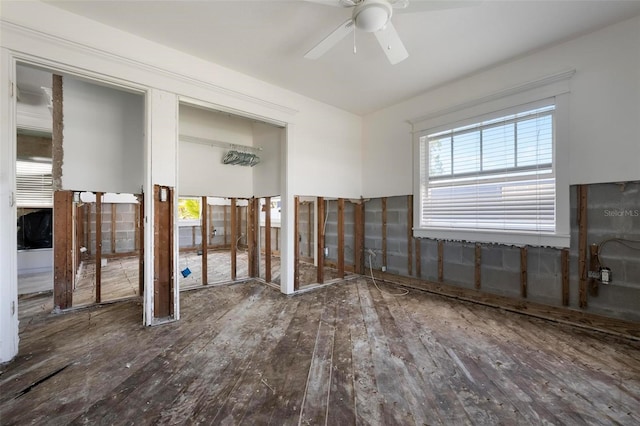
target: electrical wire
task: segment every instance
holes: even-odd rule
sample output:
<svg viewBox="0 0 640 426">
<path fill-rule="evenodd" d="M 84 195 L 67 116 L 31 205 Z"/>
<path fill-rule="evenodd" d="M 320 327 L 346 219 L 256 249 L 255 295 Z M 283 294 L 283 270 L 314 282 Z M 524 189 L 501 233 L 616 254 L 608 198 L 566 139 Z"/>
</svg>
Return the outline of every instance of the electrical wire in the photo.
<svg viewBox="0 0 640 426">
<path fill-rule="evenodd" d="M 402 293 L 392 293 L 381 289 L 376 282 L 376 281 L 373 274 L 372 261 L 372 257 L 373 253 L 369 248 L 369 258 L 370 272 L 372 280 L 375 286 L 380 292 L 393 296 L 404 296 L 408 294 L 409 294 L 409 290 L 405 289 Z"/>
<path fill-rule="evenodd" d="M 605 245 L 610 242 L 616 242 L 630 249 L 635 250 L 640 250 L 640 247 L 636 247 L 630 244 L 640 244 L 640 240 L 636 240 L 621 238 L 609 238 L 599 243 L 597 253 L 599 257 Z"/>
</svg>

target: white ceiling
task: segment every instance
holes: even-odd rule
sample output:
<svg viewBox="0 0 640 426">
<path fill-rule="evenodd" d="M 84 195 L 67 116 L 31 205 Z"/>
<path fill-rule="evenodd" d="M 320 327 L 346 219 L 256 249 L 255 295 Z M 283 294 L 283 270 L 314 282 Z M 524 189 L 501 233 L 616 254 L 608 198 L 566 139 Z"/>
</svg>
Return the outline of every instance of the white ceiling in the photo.
<svg viewBox="0 0 640 426">
<path fill-rule="evenodd" d="M 304 54 L 350 16 L 351 10 L 302 1 L 244 1 L 121 1 L 75 0 L 71 1 L 49 1 L 49 3 L 72 12 L 168 46 L 357 114 L 372 112 L 487 67 L 566 40 L 640 14 L 640 0 L 617 1 L 613 0 L 499 1 L 486 0 L 469 7 L 393 14 L 393 22 L 410 55 L 408 59 L 396 65 L 390 65 L 372 34 L 360 32 L 356 34 L 357 54 L 353 55 L 353 38 L 348 36 L 319 60 L 304 59 Z M 433 6 L 433 0 L 411 0 L 410 8 L 421 9 Z M 434 0 L 440 3 L 456 3 L 455 0 Z"/>
</svg>

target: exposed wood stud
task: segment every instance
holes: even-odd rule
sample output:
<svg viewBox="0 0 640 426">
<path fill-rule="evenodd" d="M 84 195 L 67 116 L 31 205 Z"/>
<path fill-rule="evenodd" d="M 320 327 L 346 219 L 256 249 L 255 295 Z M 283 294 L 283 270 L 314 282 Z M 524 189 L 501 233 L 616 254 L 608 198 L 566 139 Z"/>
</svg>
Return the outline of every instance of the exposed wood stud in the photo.
<svg viewBox="0 0 640 426">
<path fill-rule="evenodd" d="M 324 234 L 325 212 L 325 205 L 323 197 L 318 197 L 316 202 L 317 206 L 317 239 L 318 237 L 317 246 L 317 283 L 324 283 Z"/>
<path fill-rule="evenodd" d="M 214 241 L 212 240 L 214 239 L 213 232 L 215 228 L 214 225 L 213 221 L 214 215 L 214 205 L 208 205 L 208 209 L 209 225 L 207 240 L 208 247 L 213 246 Z"/>
<path fill-rule="evenodd" d="M 414 244 L 413 237 L 413 195 L 408 195 L 407 200 L 408 209 L 407 220 L 407 245 L 408 267 L 408 274 L 409 276 L 413 275 L 413 248 Z"/>
<path fill-rule="evenodd" d="M 63 76 L 53 74 L 52 79 L 52 179 L 52 188 L 54 191 L 62 189 L 61 180 L 62 176 L 63 154 Z"/>
<path fill-rule="evenodd" d="M 482 251 L 481 246 L 480 244 L 476 244 L 475 247 L 475 271 L 474 284 L 476 289 L 479 290 L 481 287 L 481 255 Z"/>
<path fill-rule="evenodd" d="M 442 283 L 444 280 L 444 243 L 442 240 L 438 240 L 438 281 Z"/>
<path fill-rule="evenodd" d="M 382 211 L 382 265 L 386 267 L 387 265 L 387 198 L 383 197 L 381 200 L 382 206 L 381 205 Z"/>
<path fill-rule="evenodd" d="M 345 261 L 344 257 L 345 253 L 344 228 L 344 208 L 345 206 L 343 198 L 339 198 L 337 202 L 337 216 L 338 250 L 337 256 L 338 272 L 338 278 L 344 278 L 345 274 Z"/>
<path fill-rule="evenodd" d="M 202 208 L 201 223 L 201 235 L 202 265 L 202 271 L 201 275 L 202 279 L 202 284 L 207 286 L 208 282 L 208 251 L 209 217 L 209 211 L 206 196 L 202 196 L 201 201 Z"/>
<path fill-rule="evenodd" d="M 299 197 L 295 195 L 294 200 L 294 290 L 299 290 L 300 284 L 300 268 L 299 270 L 300 255 L 299 251 L 300 249 L 299 218 Z"/>
<path fill-rule="evenodd" d="M 75 242 L 74 257 L 73 276 L 75 277 L 80 265 L 81 261 L 81 253 L 80 249 L 84 244 L 84 234 L 83 236 L 84 222 L 83 213 L 84 211 L 83 206 L 77 205 L 73 203 L 75 207 L 75 217 L 73 220 L 75 231 Z M 74 280 L 74 288 L 75 286 L 75 278 Z"/>
<path fill-rule="evenodd" d="M 96 303 L 101 303 L 101 288 L 102 256 L 102 200 L 103 192 L 96 192 L 96 212 L 95 216 L 96 230 L 96 242 L 95 265 L 95 299 Z"/>
<path fill-rule="evenodd" d="M 116 226 L 117 220 L 116 222 L 117 207 L 116 203 L 111 203 L 111 252 L 112 254 L 116 253 Z"/>
<path fill-rule="evenodd" d="M 223 206 L 223 214 L 224 230 L 223 234 L 224 238 L 224 246 L 226 247 L 228 243 L 227 239 L 228 231 L 228 218 L 227 205 Z"/>
<path fill-rule="evenodd" d="M 313 227 L 312 225 L 313 221 L 313 204 L 311 203 L 307 203 L 308 220 L 307 223 L 308 224 L 307 229 L 307 257 L 312 257 L 312 241 L 313 235 L 312 231 Z"/>
<path fill-rule="evenodd" d="M 144 228 L 145 220 L 144 206 L 145 204 L 144 199 L 144 195 L 139 195 L 138 197 L 139 203 L 137 207 L 138 214 L 137 229 L 138 238 L 138 242 L 139 270 L 139 295 L 144 295 L 144 272 L 145 268 L 144 249 Z"/>
<path fill-rule="evenodd" d="M 561 260 L 562 282 L 562 306 L 569 306 L 570 286 L 570 273 L 569 275 L 570 268 L 570 264 L 569 249 L 561 249 Z"/>
<path fill-rule="evenodd" d="M 259 262 L 257 243 L 257 234 L 258 230 L 257 226 L 258 208 L 258 199 L 254 197 L 249 200 L 246 214 L 247 222 L 247 234 L 248 256 L 248 269 L 249 277 L 254 278 L 258 276 Z"/>
<path fill-rule="evenodd" d="M 579 266 L 579 308 L 587 308 L 587 238 L 587 185 L 578 185 L 578 218 L 579 240 L 578 242 L 579 248 L 578 262 Z"/>
<path fill-rule="evenodd" d="M 423 241 L 419 238 L 415 238 L 415 246 L 416 268 L 416 275 L 419 279 L 420 278 L 422 277 L 421 266 L 421 241 Z"/>
<path fill-rule="evenodd" d="M 527 298 L 528 284 L 528 250 L 526 246 L 520 248 L 520 293 L 522 298 Z"/>
<path fill-rule="evenodd" d="M 364 274 L 364 206 L 364 200 L 361 199 L 360 203 L 354 205 L 354 271 L 358 274 Z"/>
<path fill-rule="evenodd" d="M 271 198 L 266 196 L 265 201 L 266 210 L 265 208 L 265 281 L 269 283 L 272 279 L 271 268 L 272 268 L 271 263 L 272 254 L 271 243 Z"/>
<path fill-rule="evenodd" d="M 237 270 L 237 248 L 238 236 L 237 215 L 236 198 L 231 198 L 230 212 L 229 217 L 230 215 L 231 242 L 231 249 L 230 253 L 231 259 L 231 280 L 234 281 L 236 280 Z"/>
<path fill-rule="evenodd" d="M 54 253 L 54 306 L 59 307 L 61 309 L 67 309 L 72 307 L 73 284 L 72 278 L 73 274 L 73 263 L 71 241 L 70 236 L 72 232 L 72 214 L 71 210 L 73 201 L 73 193 L 70 191 L 54 191 L 53 227 L 54 239 L 53 243 Z"/>
<path fill-rule="evenodd" d="M 590 256 L 589 257 L 589 271 L 599 271 L 601 265 L 600 264 L 598 253 L 598 244 L 591 244 L 589 247 Z M 599 282 L 595 278 L 591 277 L 589 279 L 589 290 L 591 296 L 597 297 L 599 293 Z"/>
<path fill-rule="evenodd" d="M 174 258 L 173 253 L 174 248 L 173 239 L 173 189 L 169 187 L 163 187 L 155 184 L 153 197 L 154 207 L 154 284 L 153 310 L 155 318 L 165 318 L 171 316 L 173 312 L 173 270 L 174 266 L 173 261 Z M 166 190 L 166 201 L 161 201 L 161 192 Z"/>
<path fill-rule="evenodd" d="M 192 236 L 192 242 L 191 246 L 194 247 L 196 247 L 196 226 L 191 226 Z"/>
</svg>

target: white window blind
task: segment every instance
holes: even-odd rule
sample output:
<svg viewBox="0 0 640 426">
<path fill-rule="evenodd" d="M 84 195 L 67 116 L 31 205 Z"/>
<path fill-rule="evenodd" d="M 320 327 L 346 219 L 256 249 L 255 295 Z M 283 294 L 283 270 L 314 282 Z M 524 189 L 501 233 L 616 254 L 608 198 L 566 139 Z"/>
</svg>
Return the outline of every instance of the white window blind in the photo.
<svg viewBox="0 0 640 426">
<path fill-rule="evenodd" d="M 35 208 L 53 208 L 52 163 L 21 160 L 16 161 L 16 203 L 18 207 Z"/>
<path fill-rule="evenodd" d="M 420 138 L 421 228 L 477 230 L 529 233 L 554 233 L 556 229 L 556 186 L 553 161 L 554 143 L 554 104 L 546 104 L 467 125 L 425 135 Z"/>
</svg>

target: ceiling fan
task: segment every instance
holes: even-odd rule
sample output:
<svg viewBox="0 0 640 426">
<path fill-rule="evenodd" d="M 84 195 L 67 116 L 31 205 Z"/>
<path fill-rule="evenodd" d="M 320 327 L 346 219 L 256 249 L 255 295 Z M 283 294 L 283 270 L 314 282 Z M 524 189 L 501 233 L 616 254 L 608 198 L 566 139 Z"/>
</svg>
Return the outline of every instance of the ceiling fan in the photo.
<svg viewBox="0 0 640 426">
<path fill-rule="evenodd" d="M 306 0 L 306 1 L 325 5 L 352 8 L 352 16 L 343 23 L 303 56 L 308 59 L 317 59 L 323 55 L 341 40 L 356 29 L 373 33 L 386 55 L 390 63 L 394 65 L 406 59 L 409 55 L 404 45 L 391 21 L 394 9 L 400 12 L 414 12 L 463 6 L 479 1 L 415 1 L 410 4 L 410 0 Z"/>
</svg>

